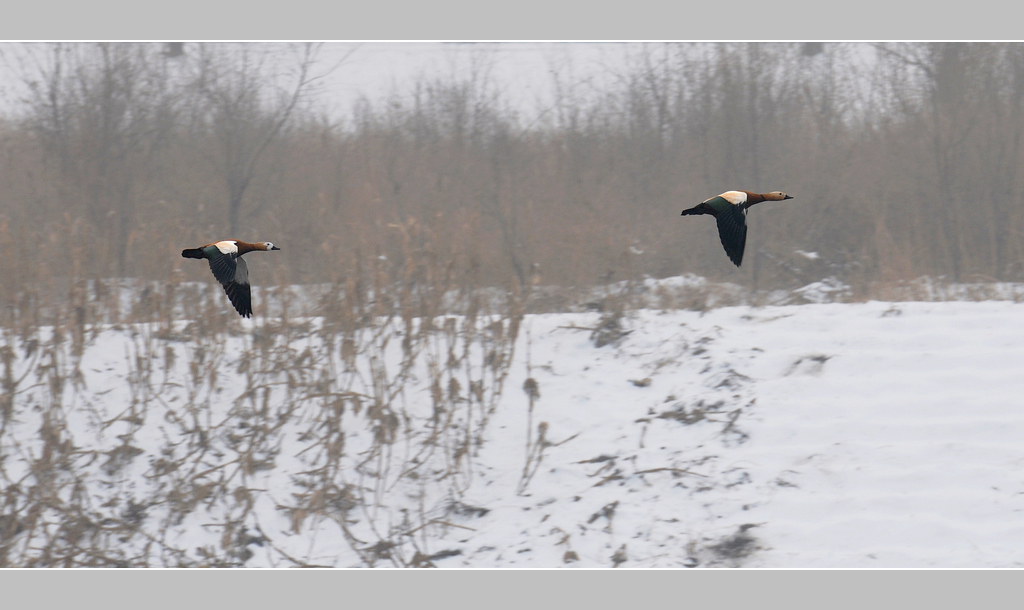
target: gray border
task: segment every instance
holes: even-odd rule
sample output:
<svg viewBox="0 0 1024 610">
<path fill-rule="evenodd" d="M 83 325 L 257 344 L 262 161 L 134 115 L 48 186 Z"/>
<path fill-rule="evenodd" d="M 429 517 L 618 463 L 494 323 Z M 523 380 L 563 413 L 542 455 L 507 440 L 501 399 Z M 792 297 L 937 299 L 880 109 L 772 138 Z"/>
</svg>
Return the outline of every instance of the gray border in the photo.
<svg viewBox="0 0 1024 610">
<path fill-rule="evenodd" d="M 90 3 L 62 1 L 39 3 L 11 3 L 0 22 L 0 39 L 5 40 L 809 40 L 926 40 L 1019 39 L 1021 34 L 1015 19 L 1008 18 L 1006 2 L 992 0 L 922 8 L 920 3 L 873 0 L 832 4 L 808 0 L 742 1 L 697 3 L 668 0 L 635 0 L 628 2 L 521 0 L 517 2 L 483 3 L 476 0 L 341 2 L 302 0 L 280 3 L 187 0 L 145 4 L 123 0 L 102 0 Z"/>
<path fill-rule="evenodd" d="M 5 604 L 13 608 L 48 607 L 92 603 L 107 607 L 295 608 L 363 606 L 368 603 L 382 608 L 443 608 L 518 607 L 539 602 L 549 608 L 641 608 L 671 605 L 734 608 L 782 607 L 795 608 L 942 607 L 998 607 L 1020 576 L 1011 571 L 891 570 L 827 570 L 805 571 L 773 570 L 679 570 L 290 570 L 2 570 L 0 576 Z"/>
</svg>

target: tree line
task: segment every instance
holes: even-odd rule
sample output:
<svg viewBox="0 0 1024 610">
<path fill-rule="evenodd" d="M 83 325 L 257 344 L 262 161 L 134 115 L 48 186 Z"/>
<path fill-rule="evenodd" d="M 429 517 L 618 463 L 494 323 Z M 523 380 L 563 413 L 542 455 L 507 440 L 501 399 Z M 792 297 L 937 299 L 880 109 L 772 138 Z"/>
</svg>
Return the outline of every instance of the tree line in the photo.
<svg viewBox="0 0 1024 610">
<path fill-rule="evenodd" d="M 514 107 L 488 70 L 486 56 L 448 78 L 421 78 L 377 99 L 363 97 L 344 120 L 324 113 L 323 62 L 319 45 L 103 43 L 27 44 L 4 53 L 27 93 L 0 125 L 0 269 L 8 302 L 29 285 L 86 278 L 205 279 L 205 271 L 181 264 L 179 250 L 227 237 L 273 241 L 284 248 L 260 281 L 279 284 L 340 282 L 351 260 L 400 260 L 410 224 L 433 255 L 466 261 L 480 285 L 526 287 L 533 283 L 585 287 L 621 279 L 696 274 L 763 290 L 790 287 L 834 275 L 868 295 L 873 287 L 927 275 L 955 281 L 1020 280 L 1024 272 L 1020 183 L 1024 96 L 1024 46 L 1014 43 L 663 43 L 624 47 L 622 65 L 600 85 L 573 80 L 555 65 L 549 74 L 555 101 L 530 120 Z M 744 266 L 737 270 L 723 255 L 710 219 L 678 218 L 680 210 L 729 189 L 786 190 L 795 200 L 753 209 Z"/>
</svg>

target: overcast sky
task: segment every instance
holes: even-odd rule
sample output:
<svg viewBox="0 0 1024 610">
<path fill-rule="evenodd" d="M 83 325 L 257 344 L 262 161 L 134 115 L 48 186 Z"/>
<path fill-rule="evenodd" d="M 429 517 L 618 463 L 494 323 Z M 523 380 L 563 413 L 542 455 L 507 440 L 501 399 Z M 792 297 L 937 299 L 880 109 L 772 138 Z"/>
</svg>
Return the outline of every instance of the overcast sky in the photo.
<svg viewBox="0 0 1024 610">
<path fill-rule="evenodd" d="M 409 93 L 416 80 L 439 78 L 446 82 L 457 82 L 468 78 L 474 69 L 485 77 L 491 90 L 499 93 L 498 99 L 511 104 L 528 122 L 552 106 L 555 95 L 553 72 L 557 74 L 562 87 L 571 86 L 577 99 L 585 98 L 590 92 L 611 90 L 610 83 L 626 71 L 627 56 L 637 51 L 645 44 L 656 48 L 660 43 L 626 42 L 494 42 L 469 43 L 415 42 L 325 42 L 320 52 L 318 70 L 327 74 L 320 84 L 321 88 L 317 101 L 335 119 L 350 118 L 354 103 L 363 95 L 375 103 L 393 92 Z M 18 76 L 17 64 L 25 55 L 25 45 L 46 43 L 0 43 L 0 112 L 6 114 L 17 108 L 17 101 L 26 91 Z M 286 43 L 257 43 L 250 44 L 271 47 L 284 65 L 294 65 L 295 54 Z M 185 43 L 185 62 L 190 57 L 189 49 L 199 43 Z M 866 43 L 863 47 L 865 58 L 873 54 Z"/>
<path fill-rule="evenodd" d="M 370 42 L 326 42 L 320 54 L 320 70 L 330 72 L 324 80 L 321 101 L 334 117 L 349 117 L 354 103 L 363 95 L 374 102 L 394 91 L 402 93 L 410 91 L 412 82 L 421 77 L 431 78 L 466 77 L 474 69 L 484 69 L 492 86 L 502 93 L 501 97 L 527 116 L 535 115 L 538 108 L 549 106 L 553 96 L 552 70 L 557 70 L 565 82 L 585 82 L 612 77 L 611 72 L 622 67 L 625 47 L 639 48 L 640 43 L 514 43 Z M 14 65 L 18 60 L 20 43 L 0 43 L 0 95 L 5 113 L 17 108 L 17 99 L 25 94 Z M 283 59 L 290 55 L 281 43 L 252 43 L 280 46 Z M 185 43 L 186 56 L 192 43 Z"/>
<path fill-rule="evenodd" d="M 413 81 L 420 77 L 446 79 L 450 77 L 465 78 L 475 69 L 482 69 L 491 84 L 502 93 L 501 97 L 526 116 L 534 116 L 538 110 L 550 106 L 554 98 L 553 71 L 557 71 L 565 81 L 587 89 L 587 83 L 612 78 L 624 65 L 626 47 L 639 48 L 639 43 L 447 43 L 426 42 L 392 43 L 369 42 L 365 43 L 326 43 L 322 53 L 324 66 L 331 66 L 352 52 L 328 77 L 325 87 L 333 114 L 347 114 L 361 94 L 374 101 L 392 92 L 408 92 Z"/>
</svg>

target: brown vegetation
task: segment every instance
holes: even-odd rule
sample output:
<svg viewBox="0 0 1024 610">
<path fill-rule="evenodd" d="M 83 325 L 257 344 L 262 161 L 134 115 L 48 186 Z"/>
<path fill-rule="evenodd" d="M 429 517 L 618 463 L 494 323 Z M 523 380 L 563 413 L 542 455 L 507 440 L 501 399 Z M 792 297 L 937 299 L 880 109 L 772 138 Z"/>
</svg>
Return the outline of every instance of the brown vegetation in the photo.
<svg viewBox="0 0 1024 610">
<path fill-rule="evenodd" d="M 21 56 L 24 79 L 33 83 L 28 103 L 0 127 L 2 207 L 0 217 L 4 303 L 9 306 L 26 287 L 85 278 L 206 279 L 173 255 L 182 246 L 218 238 L 271 239 L 285 248 L 269 281 L 284 284 L 335 282 L 343 262 L 357 256 L 389 255 L 397 250 L 394 226 L 414 221 L 444 236 L 434 247 L 474 257 L 483 284 L 589 286 L 611 279 L 691 273 L 761 289 L 788 287 L 833 274 L 858 287 L 931 275 L 953 279 L 1019 279 L 1022 272 L 1020 193 L 1024 45 L 1014 44 L 828 44 L 811 56 L 800 44 L 656 44 L 632 51 L 614 85 L 581 98 L 562 85 L 554 111 L 526 126 L 480 69 L 447 82 L 419 82 L 385 100 L 369 100 L 356 108 L 351 122 L 330 121 L 316 112 L 315 48 L 296 48 L 295 74 L 275 74 L 259 46 L 187 45 L 185 56 L 169 57 L 158 44 L 29 45 Z M 734 271 L 715 246 L 714 229 L 698 221 L 677 219 L 679 209 L 730 188 L 783 189 L 797 197 L 786 205 L 764 206 L 750 217 L 749 261 Z M 795 250 L 819 252 L 814 264 L 793 254 Z"/>
</svg>

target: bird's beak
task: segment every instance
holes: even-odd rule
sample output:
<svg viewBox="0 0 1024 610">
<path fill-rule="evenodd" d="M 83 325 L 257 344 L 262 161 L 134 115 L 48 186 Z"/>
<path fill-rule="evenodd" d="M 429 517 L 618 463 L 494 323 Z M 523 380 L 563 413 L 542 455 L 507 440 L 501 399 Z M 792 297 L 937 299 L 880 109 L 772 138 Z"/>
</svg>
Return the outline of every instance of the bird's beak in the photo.
<svg viewBox="0 0 1024 610">
<path fill-rule="evenodd" d="M 282 250 L 279 247 L 275 246 L 274 246 L 270 249 L 273 250 Z"/>
<path fill-rule="evenodd" d="M 784 198 L 784 200 L 793 199 L 793 197 L 788 195 L 787 194 Z"/>
</svg>

